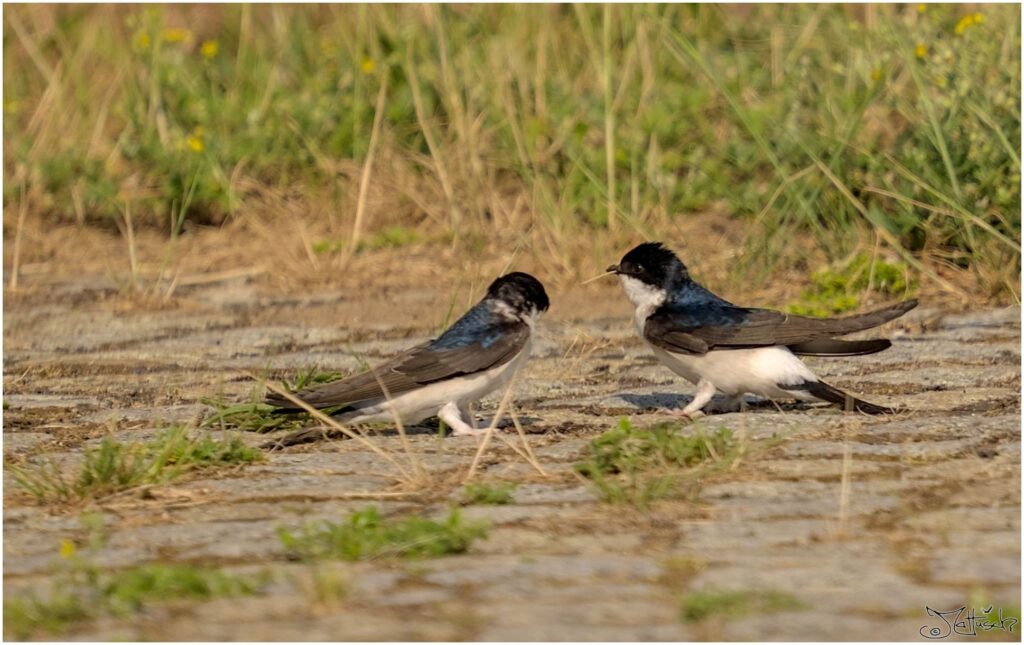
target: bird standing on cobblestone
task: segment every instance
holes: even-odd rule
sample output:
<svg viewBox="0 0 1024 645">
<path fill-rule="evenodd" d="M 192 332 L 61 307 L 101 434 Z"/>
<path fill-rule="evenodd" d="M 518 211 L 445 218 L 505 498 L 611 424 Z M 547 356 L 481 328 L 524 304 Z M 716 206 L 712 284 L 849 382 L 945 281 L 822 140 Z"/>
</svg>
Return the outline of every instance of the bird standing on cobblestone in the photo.
<svg viewBox="0 0 1024 645">
<path fill-rule="evenodd" d="M 454 435 L 476 435 L 485 431 L 475 427 L 467 406 L 508 383 L 529 357 L 534 322 L 549 308 L 549 299 L 542 284 L 528 273 L 514 272 L 498 278 L 489 286 L 486 296 L 436 339 L 415 347 L 368 371 L 348 378 L 296 392 L 294 396 L 316 409 L 342 407 L 331 414 L 341 423 L 366 423 L 399 420 L 404 424 L 411 424 L 436 415 L 451 428 Z M 307 442 L 323 436 L 322 429 L 299 430 L 275 443 L 277 447 Z M 279 394 L 269 393 L 264 401 L 285 411 L 301 411 L 300 407 Z"/>
<path fill-rule="evenodd" d="M 892 414 L 894 410 L 858 399 L 818 379 L 797 355 L 826 356 L 851 356 L 875 353 L 891 347 L 889 339 L 839 340 L 835 337 L 872 328 L 905 314 L 917 305 L 917 300 L 908 300 L 872 312 L 840 318 L 820 319 L 785 314 L 771 310 L 739 307 L 719 297 L 692 280 L 686 267 L 672 251 L 658 243 L 642 243 L 627 253 L 619 263 L 606 269 L 618 276 L 635 310 L 635 323 L 640 334 L 663 364 L 698 387 L 692 402 L 674 414 L 690 417 L 700 415 L 718 390 L 728 396 L 724 409 L 738 409 L 746 392 L 771 399 L 794 398 L 803 401 L 822 400 L 868 414 Z"/>
</svg>

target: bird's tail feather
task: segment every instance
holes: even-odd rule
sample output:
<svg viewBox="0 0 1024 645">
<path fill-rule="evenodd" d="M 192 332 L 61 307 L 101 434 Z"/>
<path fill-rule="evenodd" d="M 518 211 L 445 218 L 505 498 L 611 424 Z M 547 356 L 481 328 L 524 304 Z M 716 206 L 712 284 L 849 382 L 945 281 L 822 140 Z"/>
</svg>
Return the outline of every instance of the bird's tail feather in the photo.
<svg viewBox="0 0 1024 645">
<path fill-rule="evenodd" d="M 287 447 L 314 442 L 322 440 L 341 439 L 349 438 L 336 429 L 322 426 L 315 426 L 294 431 L 283 437 L 264 443 L 260 447 L 266 450 L 280 450 Z"/>
<path fill-rule="evenodd" d="M 307 403 L 310 407 L 322 411 L 330 416 L 338 418 L 343 414 L 354 410 L 358 406 L 350 405 L 342 405 L 336 402 L 317 400 L 309 395 L 309 390 L 291 393 L 295 397 Z M 269 392 L 265 395 L 264 403 L 276 407 L 271 411 L 271 415 L 289 415 L 306 412 L 304 408 L 280 394 L 273 392 Z"/>
<path fill-rule="evenodd" d="M 892 408 L 878 405 L 859 399 L 822 381 L 804 381 L 803 383 L 793 386 L 779 386 L 789 390 L 802 390 L 819 399 L 838 405 L 848 411 L 855 410 L 862 413 L 874 415 L 883 414 L 896 414 L 897 410 Z"/>
</svg>

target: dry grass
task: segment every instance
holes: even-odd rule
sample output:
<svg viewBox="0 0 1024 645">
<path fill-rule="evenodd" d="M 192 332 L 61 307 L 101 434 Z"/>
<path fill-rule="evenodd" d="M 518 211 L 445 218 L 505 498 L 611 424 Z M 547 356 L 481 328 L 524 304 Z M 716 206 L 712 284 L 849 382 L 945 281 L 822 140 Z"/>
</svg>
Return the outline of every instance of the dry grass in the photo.
<svg viewBox="0 0 1024 645">
<path fill-rule="evenodd" d="M 169 303 L 185 280 L 229 270 L 265 270 L 264 282 L 294 288 L 347 273 L 380 277 L 399 260 L 432 270 L 415 278 L 480 276 L 514 265 L 534 272 L 557 291 L 567 291 L 646 237 L 667 240 L 718 287 L 802 282 L 809 270 L 838 263 L 860 250 L 911 265 L 924 293 L 955 303 L 1016 300 L 1019 260 L 1019 126 L 1019 8 L 985 7 L 985 20 L 958 28 L 967 7 L 894 7 L 833 7 L 464 7 L 428 6 L 220 7 L 196 5 L 131 9 L 19 6 L 5 14 L 5 206 L 14 245 L 4 245 L 12 288 L 43 271 L 98 265 L 130 295 Z M 86 238 L 91 227 L 123 236 L 120 249 L 90 256 L 87 243 L 70 250 L 57 240 Z M 970 69 L 1001 69 L 999 78 L 973 78 Z M 925 43 L 927 54 L 915 59 L 914 39 Z M 723 237 L 720 222 L 740 233 Z M 729 254 L 714 245 L 728 236 Z"/>
</svg>

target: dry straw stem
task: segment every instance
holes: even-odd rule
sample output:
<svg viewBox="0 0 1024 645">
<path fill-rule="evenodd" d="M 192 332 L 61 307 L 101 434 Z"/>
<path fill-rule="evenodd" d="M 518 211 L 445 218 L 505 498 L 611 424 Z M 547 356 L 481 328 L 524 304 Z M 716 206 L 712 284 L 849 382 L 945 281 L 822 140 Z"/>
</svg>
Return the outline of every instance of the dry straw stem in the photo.
<svg viewBox="0 0 1024 645">
<path fill-rule="evenodd" d="M 496 437 L 532 467 L 536 470 L 539 475 L 544 478 L 549 478 L 550 476 L 544 469 L 537 458 L 531 447 L 517 415 L 513 404 L 507 407 L 509 415 L 512 420 L 521 441 L 523 445 L 520 447 L 504 436 L 504 432 L 497 431 L 492 435 Z"/>
<path fill-rule="evenodd" d="M 613 343 L 607 340 L 597 340 L 584 330 L 577 330 L 570 344 L 562 354 L 560 362 L 561 367 L 556 376 L 564 381 L 579 381 L 585 379 L 581 367 L 584 361 L 600 349 L 610 347 Z M 570 361 L 570 357 L 575 351 L 575 357 Z"/>
<path fill-rule="evenodd" d="M 618 231 L 618 223 L 616 215 L 615 147 L 614 134 L 615 122 L 612 102 L 611 55 L 611 29 L 612 21 L 611 17 L 612 5 L 605 4 L 603 14 L 603 67 L 604 111 L 606 167 L 607 193 L 607 216 L 609 230 L 614 233 Z"/>
<path fill-rule="evenodd" d="M 133 289 L 138 289 L 138 284 L 139 274 L 136 242 L 132 217 L 131 214 L 130 203 L 126 202 L 122 214 L 122 220 L 117 222 L 118 226 L 125 238 L 128 250 L 131 281 L 131 285 Z"/>
<path fill-rule="evenodd" d="M 462 483 L 468 483 L 475 474 L 480 460 L 492 437 L 496 437 L 534 468 L 544 478 L 550 477 L 538 460 L 531 447 L 514 408 L 510 403 L 513 382 L 509 383 L 501 400 L 495 415 L 487 429 L 484 439 L 479 446 L 472 463 Z M 506 409 L 507 409 L 522 443 L 522 448 L 517 446 L 496 429 L 502 418 Z"/>
<path fill-rule="evenodd" d="M 53 82 L 55 78 L 55 72 L 51 70 L 44 57 L 35 43 L 29 35 L 19 17 L 17 12 L 6 12 L 7 20 L 35 66 L 48 84 Z"/>
<path fill-rule="evenodd" d="M 495 415 L 487 428 L 483 438 L 465 477 L 463 483 L 469 482 L 475 474 L 482 455 L 488 446 L 495 429 L 502 417 L 510 399 L 512 391 L 513 380 L 506 388 Z"/>
<path fill-rule="evenodd" d="M 365 213 L 368 190 L 378 141 L 384 114 L 387 93 L 388 75 L 384 69 L 381 75 L 381 81 L 375 105 L 375 114 L 366 156 L 363 166 L 360 181 L 356 211 L 347 254 L 345 256 L 343 262 L 351 258 L 355 251 L 362 235 L 363 223 Z"/>
<path fill-rule="evenodd" d="M 254 374 L 247 374 L 253 379 L 271 391 L 280 395 L 290 402 L 299 407 L 323 424 L 360 443 L 392 465 L 400 472 L 401 476 L 398 480 L 409 483 L 415 483 L 415 479 L 394 457 L 361 434 L 350 429 L 295 396 L 283 388 Z"/>
<path fill-rule="evenodd" d="M 522 442 L 525 455 L 519 452 L 511 442 L 505 442 L 519 454 L 525 458 L 530 465 L 534 467 L 542 477 L 550 477 L 550 475 L 544 470 L 532 449 L 522 427 L 517 414 L 514 405 L 509 408 L 509 413 L 512 419 L 517 432 Z M 503 436 L 499 434 L 499 438 L 506 440 Z"/>
<path fill-rule="evenodd" d="M 455 202 L 453 186 L 450 179 L 448 171 L 433 134 L 433 129 L 427 121 L 414 61 L 410 50 L 407 54 L 405 69 L 412 94 L 414 108 L 420 128 L 431 155 L 439 179 L 442 185 L 451 215 L 451 224 L 456 227 L 460 223 L 461 215 Z"/>
<path fill-rule="evenodd" d="M 21 185 L 21 199 L 19 200 L 17 225 L 16 229 L 12 265 L 11 276 L 9 286 L 12 292 L 17 290 L 20 265 L 21 245 L 23 235 L 24 223 L 27 212 L 27 201 L 25 197 L 25 191 L 24 184 Z"/>
<path fill-rule="evenodd" d="M 588 279 L 580 283 L 581 286 L 589 284 L 607 276 L 615 275 L 613 272 L 605 272 L 598 275 Z"/>
</svg>

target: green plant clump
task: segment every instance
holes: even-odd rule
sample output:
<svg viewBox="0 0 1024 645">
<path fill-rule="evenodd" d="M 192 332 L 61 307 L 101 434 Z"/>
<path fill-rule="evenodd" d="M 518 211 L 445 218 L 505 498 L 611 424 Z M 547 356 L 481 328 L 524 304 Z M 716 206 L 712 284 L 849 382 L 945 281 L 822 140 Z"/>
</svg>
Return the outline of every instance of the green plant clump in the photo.
<svg viewBox="0 0 1024 645">
<path fill-rule="evenodd" d="M 679 434 L 674 426 L 666 424 L 644 429 L 635 428 L 624 418 L 617 429 L 604 433 L 592 441 L 589 447 L 590 457 L 574 466 L 576 472 L 592 481 L 606 501 L 617 503 L 627 502 L 643 508 L 656 499 L 686 496 L 685 483 L 696 484 L 696 472 L 702 467 L 721 462 L 732 457 L 736 443 L 729 428 L 722 428 L 710 434 L 701 431 L 689 436 Z"/>
<path fill-rule="evenodd" d="M 714 590 L 688 593 L 682 600 L 682 619 L 687 622 L 696 622 L 711 617 L 733 618 L 756 613 L 774 613 L 791 610 L 805 609 L 806 605 L 790 594 L 775 590 L 755 590 L 721 591 Z"/>
<path fill-rule="evenodd" d="M 237 436 L 217 440 L 209 435 L 196 438 L 190 437 L 186 427 L 171 427 L 151 441 L 144 443 L 123 443 L 107 436 L 96 446 L 87 448 L 82 463 L 76 468 L 70 470 L 51 460 L 26 466 L 9 464 L 8 467 L 16 484 L 41 502 L 57 502 L 70 503 L 99 498 L 138 486 L 164 483 L 195 470 L 217 468 L 250 463 L 264 458 L 262 452 L 248 446 Z"/>
<path fill-rule="evenodd" d="M 504 505 L 514 503 L 514 492 L 517 486 L 514 482 L 502 482 L 497 484 L 475 483 L 467 484 L 464 489 L 464 503 L 468 504 L 491 505 Z"/>
<path fill-rule="evenodd" d="M 871 254 L 859 253 L 850 261 L 837 268 L 829 268 L 812 274 L 813 287 L 803 291 L 798 302 L 787 307 L 787 311 L 794 314 L 824 317 L 856 309 L 860 303 L 860 295 L 869 291 L 890 297 L 905 297 L 916 291 L 918 284 L 908 266 L 902 263 L 892 263 L 881 260 L 872 261 Z"/>
<path fill-rule="evenodd" d="M 486 536 L 486 528 L 482 524 L 464 522 L 458 512 L 453 510 L 445 520 L 439 521 L 413 516 L 392 520 L 383 519 L 374 506 L 351 514 L 346 521 L 338 523 L 327 521 L 307 523 L 296 534 L 284 528 L 278 530 L 279 538 L 291 556 L 300 559 L 334 558 L 352 561 L 382 557 L 396 557 L 411 558 L 434 557 L 465 552 L 475 540 Z"/>
<path fill-rule="evenodd" d="M 3 611 L 4 634 L 6 638 L 25 639 L 36 633 L 59 634 L 65 631 L 70 625 L 90 619 L 95 616 L 95 609 L 71 592 L 55 588 L 48 596 L 42 597 L 32 593 L 22 596 L 9 597 L 4 600 Z"/>
<path fill-rule="evenodd" d="M 148 564 L 108 573 L 77 554 L 73 543 L 66 541 L 60 547 L 65 566 L 47 594 L 29 593 L 4 599 L 4 636 L 22 639 L 43 633 L 53 635 L 62 633 L 75 624 L 107 615 L 127 616 L 139 612 L 151 603 L 179 599 L 203 600 L 218 597 L 249 595 L 257 592 L 268 580 L 267 575 L 243 576 L 231 575 L 220 570 L 173 564 Z"/>
</svg>

